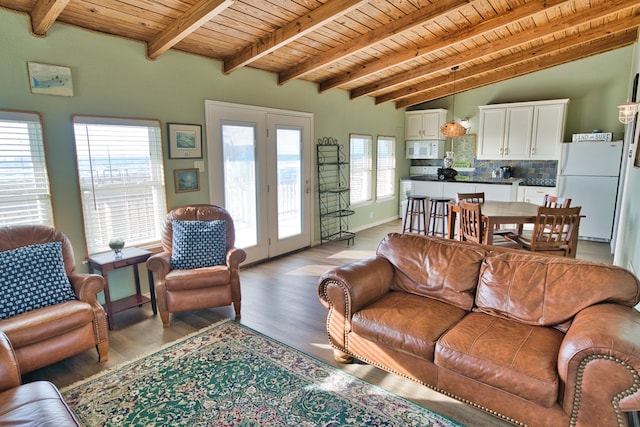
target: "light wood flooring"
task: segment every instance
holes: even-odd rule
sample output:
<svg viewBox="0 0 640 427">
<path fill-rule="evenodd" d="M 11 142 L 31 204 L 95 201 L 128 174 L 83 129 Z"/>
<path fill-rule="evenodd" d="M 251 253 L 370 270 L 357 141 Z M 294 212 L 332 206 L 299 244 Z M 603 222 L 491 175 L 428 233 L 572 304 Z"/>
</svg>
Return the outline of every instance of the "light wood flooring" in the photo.
<svg viewBox="0 0 640 427">
<path fill-rule="evenodd" d="M 325 328 L 327 310 L 320 304 L 317 294 L 317 278 L 327 269 L 373 255 L 380 240 L 387 233 L 402 230 L 400 220 L 357 232 L 353 246 L 347 246 L 346 242 L 330 242 L 241 270 L 242 298 L 242 324 L 384 388 L 469 426 L 498 426 L 507 424 L 477 409 L 447 397 L 411 381 L 362 363 L 343 365 L 334 363 Z M 117 329 L 110 332 L 110 344 L 109 361 L 103 364 L 96 363 L 97 353 L 92 350 L 23 376 L 23 381 L 49 380 L 61 388 L 150 352 L 156 351 L 163 345 L 209 325 L 220 319 L 233 317 L 232 306 L 171 315 L 171 327 L 164 329 L 159 318 L 153 315 L 148 305 L 117 314 Z M 578 258 L 612 263 L 608 244 L 580 241 L 578 248 Z"/>
</svg>

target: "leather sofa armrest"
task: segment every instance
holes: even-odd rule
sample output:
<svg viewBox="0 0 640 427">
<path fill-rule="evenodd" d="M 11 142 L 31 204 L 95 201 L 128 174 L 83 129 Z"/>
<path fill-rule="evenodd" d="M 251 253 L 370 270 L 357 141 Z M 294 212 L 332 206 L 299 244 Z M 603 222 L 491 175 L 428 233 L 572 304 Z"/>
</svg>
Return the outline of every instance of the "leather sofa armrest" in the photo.
<svg viewBox="0 0 640 427">
<path fill-rule="evenodd" d="M 6 390 L 21 385 L 21 377 L 17 360 L 14 350 L 7 336 L 0 330 L 0 391 Z"/>
<path fill-rule="evenodd" d="M 101 275 L 72 272 L 68 277 L 71 284 L 79 300 L 88 303 L 92 305 L 97 304 L 97 296 L 104 288 L 104 279 Z"/>
<path fill-rule="evenodd" d="M 558 360 L 559 376 L 566 386 L 562 405 L 565 411 L 577 419 L 592 420 L 597 419 L 597 412 L 604 412 L 597 407 L 603 402 L 612 402 L 616 415 L 621 416 L 620 411 L 640 411 L 640 313 L 633 308 L 617 304 L 597 304 L 580 311 L 575 317 L 561 345 Z"/>
<path fill-rule="evenodd" d="M 344 334 L 350 330 L 350 324 L 351 316 L 358 310 L 381 297 L 389 291 L 392 285 L 394 274 L 394 269 L 391 263 L 384 258 L 376 257 L 355 262 L 339 267 L 334 268 L 324 273 L 319 279 L 318 292 L 321 303 L 329 309 L 328 320 L 329 335 L 335 345 L 343 347 L 345 343 Z"/>
<path fill-rule="evenodd" d="M 159 280 L 163 280 L 166 275 L 170 270 L 171 260 L 171 255 L 168 251 L 164 251 L 155 254 L 148 258 L 146 262 L 146 268 L 157 273 Z"/>
</svg>

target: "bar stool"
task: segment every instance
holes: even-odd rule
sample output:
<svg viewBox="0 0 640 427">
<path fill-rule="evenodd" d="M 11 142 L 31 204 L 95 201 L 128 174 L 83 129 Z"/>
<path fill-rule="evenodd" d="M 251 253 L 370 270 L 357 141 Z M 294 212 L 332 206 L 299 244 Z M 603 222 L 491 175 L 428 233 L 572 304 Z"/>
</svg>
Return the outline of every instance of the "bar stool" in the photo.
<svg viewBox="0 0 640 427">
<path fill-rule="evenodd" d="M 432 197 L 430 201 L 429 226 L 428 235 L 441 235 L 443 238 L 446 237 L 446 230 L 448 214 L 448 209 L 447 204 L 452 200 L 451 198 L 437 197 Z M 437 232 L 437 226 L 438 220 L 441 220 L 441 232 Z"/>
<path fill-rule="evenodd" d="M 427 234 L 427 224 L 426 204 L 427 196 L 407 196 L 407 203 L 403 225 L 403 233 L 410 233 Z M 418 224 L 414 226 L 416 219 Z"/>
</svg>

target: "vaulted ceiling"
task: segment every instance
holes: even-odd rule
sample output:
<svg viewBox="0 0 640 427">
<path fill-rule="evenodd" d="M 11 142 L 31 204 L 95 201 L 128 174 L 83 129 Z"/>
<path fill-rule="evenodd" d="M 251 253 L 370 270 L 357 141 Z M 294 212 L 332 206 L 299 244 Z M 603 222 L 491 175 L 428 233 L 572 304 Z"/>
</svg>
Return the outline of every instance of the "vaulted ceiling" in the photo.
<svg viewBox="0 0 640 427">
<path fill-rule="evenodd" d="M 146 55 L 152 61 L 171 48 L 221 61 L 225 73 L 229 74 L 243 67 L 250 67 L 278 74 L 280 85 L 298 79 L 316 83 L 320 92 L 336 88 L 348 91 L 351 97 L 372 96 L 377 104 L 394 102 L 397 108 L 407 107 L 450 95 L 454 92 L 465 91 L 630 45 L 637 41 L 640 22 L 640 2 L 636 0 L 172 0 L 0 0 L 0 7 L 29 14 L 33 35 L 44 36 L 57 22 L 146 43 Z M 454 77 L 451 69 L 459 65 Z"/>
</svg>

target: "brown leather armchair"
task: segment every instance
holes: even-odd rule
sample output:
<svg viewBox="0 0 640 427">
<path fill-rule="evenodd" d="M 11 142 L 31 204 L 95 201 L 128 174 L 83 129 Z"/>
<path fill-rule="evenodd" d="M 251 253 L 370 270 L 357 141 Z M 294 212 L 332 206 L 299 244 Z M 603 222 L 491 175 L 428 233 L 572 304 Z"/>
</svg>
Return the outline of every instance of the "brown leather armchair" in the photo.
<svg viewBox="0 0 640 427">
<path fill-rule="evenodd" d="M 85 274 L 76 272 L 72 245 L 64 234 L 49 226 L 34 225 L 0 226 L 0 252 L 8 251 L 19 248 L 52 242 L 61 242 L 64 269 L 77 299 L 66 301 L 14 315 L 0 320 L 0 330 L 7 335 L 15 351 L 21 373 L 26 373 L 96 347 L 100 362 L 107 361 L 109 346 L 106 315 L 102 306 L 97 300 L 97 294 L 104 289 L 104 278 L 96 274 Z"/>
<path fill-rule="evenodd" d="M 239 272 L 239 266 L 246 258 L 246 253 L 243 249 L 234 247 L 235 241 L 235 230 L 233 220 L 225 209 L 214 205 L 198 204 L 174 209 L 168 213 L 163 228 L 161 240 L 163 251 L 150 257 L 147 261 L 147 268 L 156 273 L 155 288 L 157 305 L 164 327 L 169 327 L 169 313 L 224 306 L 234 304 L 235 318 L 240 318 L 241 306 L 241 294 Z M 223 264 L 189 269 L 172 269 L 172 261 L 174 230 L 174 221 L 214 221 L 221 220 L 226 221 L 226 256 Z"/>
<path fill-rule="evenodd" d="M 15 353 L 6 335 L 0 331 L 0 425 L 5 426 L 18 425 L 22 426 L 31 425 L 76 426 L 82 425 L 76 418 L 64 400 L 55 385 L 47 381 L 37 381 L 21 385 L 21 375 Z"/>
</svg>

